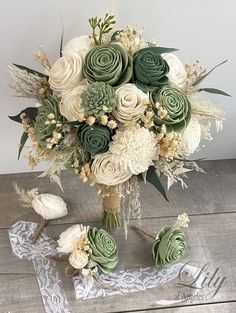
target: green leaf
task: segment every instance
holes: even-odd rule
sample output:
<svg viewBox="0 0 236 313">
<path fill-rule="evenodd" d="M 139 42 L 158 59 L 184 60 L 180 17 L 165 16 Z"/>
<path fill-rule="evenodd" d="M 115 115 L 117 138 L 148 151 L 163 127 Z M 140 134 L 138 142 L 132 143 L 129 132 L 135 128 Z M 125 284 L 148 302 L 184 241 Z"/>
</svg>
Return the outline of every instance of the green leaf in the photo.
<svg viewBox="0 0 236 313">
<path fill-rule="evenodd" d="M 74 126 L 79 125 L 83 124 L 83 122 L 75 121 L 60 121 L 61 124 L 72 125 L 76 125 Z"/>
<path fill-rule="evenodd" d="M 28 134 L 27 132 L 23 132 L 20 142 L 18 154 L 18 160 L 19 160 L 21 153 L 26 142 L 28 138 Z"/>
<path fill-rule="evenodd" d="M 60 42 L 60 51 L 59 56 L 62 57 L 63 44 L 64 38 L 64 27 L 62 17 L 61 15 L 62 30 Z"/>
<path fill-rule="evenodd" d="M 174 48 L 169 48 L 157 46 L 158 47 L 153 46 L 146 48 L 142 48 L 144 49 L 149 49 L 150 51 L 154 50 L 153 51 L 158 54 L 169 53 L 176 51 L 178 51 L 178 49 Z"/>
<path fill-rule="evenodd" d="M 154 167 L 152 166 L 147 170 L 146 180 L 150 183 L 162 194 L 166 201 L 169 201 L 166 194 L 165 190 L 156 172 Z"/>
<path fill-rule="evenodd" d="M 10 119 L 16 122 L 22 123 L 20 122 L 22 122 L 20 116 L 23 113 L 25 113 L 30 119 L 35 120 L 36 116 L 37 116 L 38 108 L 34 107 L 29 107 L 23 110 L 18 114 L 14 116 L 9 116 Z"/>
<path fill-rule="evenodd" d="M 32 69 L 25 66 L 13 63 L 13 65 L 22 70 L 28 71 L 26 72 L 34 75 L 38 75 L 39 77 L 46 78 L 48 80 L 49 77 L 46 75 L 42 73 Z"/>
<path fill-rule="evenodd" d="M 200 83 L 210 74 L 218 67 L 222 65 L 228 61 L 229 60 L 226 60 L 222 62 L 214 67 L 208 72 L 198 79 L 193 85 L 194 86 L 198 85 Z"/>
<path fill-rule="evenodd" d="M 232 96 L 227 93 L 221 90 L 213 88 L 201 88 L 197 91 L 199 92 L 204 91 L 209 93 L 222 95 L 231 97 Z"/>
</svg>

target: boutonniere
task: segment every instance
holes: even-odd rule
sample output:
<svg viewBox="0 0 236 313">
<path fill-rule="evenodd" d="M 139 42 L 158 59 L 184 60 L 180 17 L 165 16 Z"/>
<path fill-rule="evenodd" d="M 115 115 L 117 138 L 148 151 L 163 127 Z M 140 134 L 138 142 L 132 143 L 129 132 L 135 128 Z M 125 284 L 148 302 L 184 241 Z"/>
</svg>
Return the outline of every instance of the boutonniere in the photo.
<svg viewBox="0 0 236 313">
<path fill-rule="evenodd" d="M 97 274 L 100 270 L 103 273 L 107 274 L 117 266 L 119 258 L 118 257 L 118 251 L 116 243 L 112 236 L 103 229 L 99 229 L 95 227 L 85 226 L 81 224 L 77 224 L 70 227 L 60 234 L 58 241 L 58 252 L 66 256 L 67 257 L 61 257 L 49 256 L 49 258 L 66 265 L 65 270 L 65 275 L 70 277 L 80 275 L 83 277 L 89 277 L 92 281 L 97 279 Z"/>
<path fill-rule="evenodd" d="M 154 240 L 152 247 L 152 254 L 155 261 L 155 264 L 158 268 L 159 266 L 163 267 L 179 261 L 181 259 L 182 259 L 186 251 L 187 246 L 186 241 L 186 237 L 185 233 L 180 229 L 183 227 L 188 227 L 189 219 L 187 213 L 182 213 L 184 214 L 179 215 L 176 222 L 173 226 L 164 226 L 159 230 L 158 230 L 156 236 L 148 231 L 143 229 L 140 226 L 134 225 L 131 227 L 141 232 Z"/>
<path fill-rule="evenodd" d="M 35 212 L 43 218 L 42 222 L 39 225 L 32 239 L 32 242 L 35 243 L 39 237 L 39 236 L 43 229 L 49 222 L 49 221 L 53 219 L 57 219 L 66 216 L 68 213 L 67 206 L 63 199 L 57 195 L 46 193 L 39 193 L 38 189 L 36 188 L 30 190 L 26 190 L 22 189 L 16 184 L 13 185 L 19 197 L 19 200 L 22 204 L 22 206 L 30 208 L 31 206 L 35 211 Z"/>
</svg>

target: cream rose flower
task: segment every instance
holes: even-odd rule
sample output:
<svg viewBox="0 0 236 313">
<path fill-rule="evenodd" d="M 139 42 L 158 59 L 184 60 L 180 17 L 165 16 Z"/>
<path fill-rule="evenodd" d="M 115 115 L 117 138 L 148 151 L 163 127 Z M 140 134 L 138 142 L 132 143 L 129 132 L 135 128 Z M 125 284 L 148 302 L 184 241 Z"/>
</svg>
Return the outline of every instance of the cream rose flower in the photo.
<svg viewBox="0 0 236 313">
<path fill-rule="evenodd" d="M 81 104 L 82 99 L 80 97 L 83 92 L 87 89 L 88 85 L 89 84 L 85 81 L 64 95 L 63 94 L 62 99 L 59 105 L 59 108 L 62 115 L 69 121 L 77 121 L 77 120 L 81 122 L 83 121 L 85 116 L 84 111 L 84 109 Z"/>
<path fill-rule="evenodd" d="M 97 183 L 102 184 L 109 186 L 116 185 L 120 184 L 128 180 L 132 175 L 132 173 L 128 170 L 126 170 L 119 165 L 112 162 L 111 153 L 107 152 L 106 153 L 100 154 L 99 154 L 95 157 L 91 167 L 92 173 Z"/>
<path fill-rule="evenodd" d="M 123 171 L 128 171 L 136 175 L 145 171 L 148 170 L 149 166 L 153 165 L 153 160 L 157 159 L 157 144 L 155 135 L 147 129 L 138 125 L 137 125 L 122 131 L 117 131 L 111 143 L 109 149 L 112 155 L 112 161 L 119 166 L 125 170 Z"/>
<path fill-rule="evenodd" d="M 81 239 L 83 240 L 89 229 L 90 228 L 82 225 L 77 224 L 79 225 L 74 225 L 70 227 L 61 234 L 58 241 L 58 252 L 65 253 L 71 253 L 76 250 L 77 250 Z"/>
<path fill-rule="evenodd" d="M 32 205 L 35 211 L 45 219 L 48 220 L 53 219 L 60 218 L 68 214 L 67 208 L 66 204 L 61 197 L 51 194 L 37 194 L 32 201 Z"/>
<path fill-rule="evenodd" d="M 84 35 L 84 36 L 77 37 L 70 40 L 65 46 L 62 51 L 63 55 L 64 56 L 68 54 L 75 53 L 79 54 L 82 58 L 83 61 L 87 53 L 93 46 L 91 38 L 88 36 Z"/>
<path fill-rule="evenodd" d="M 76 269 L 80 269 L 84 268 L 87 264 L 89 260 L 88 254 L 85 252 L 81 250 L 75 250 L 70 254 L 69 258 L 68 262 L 69 260 L 70 265 Z"/>
<path fill-rule="evenodd" d="M 170 68 L 169 72 L 167 75 L 169 79 L 169 81 L 179 88 L 183 88 L 186 86 L 187 80 L 187 74 L 185 69 L 184 66 L 180 60 L 175 54 L 169 53 L 167 54 L 163 54 L 162 56 L 168 64 Z"/>
<path fill-rule="evenodd" d="M 72 89 L 76 87 L 83 78 L 83 70 L 82 72 L 83 66 L 82 57 L 78 54 L 74 53 L 72 54 L 67 54 L 64 56 L 58 59 L 53 65 L 49 73 L 49 83 L 52 90 L 56 91 L 61 94 L 64 94 Z"/>
<path fill-rule="evenodd" d="M 116 106 L 112 113 L 115 118 L 120 122 L 124 124 L 125 124 L 131 121 L 137 121 L 141 116 L 144 112 L 146 108 L 145 100 L 148 100 L 148 96 L 134 85 L 135 84 L 125 84 L 116 90 L 116 94 L 117 102 Z"/>
<path fill-rule="evenodd" d="M 182 134 L 182 139 L 180 151 L 181 154 L 188 156 L 194 152 L 198 147 L 200 143 L 201 137 L 201 127 L 198 121 L 194 119 L 191 119 L 188 125 Z"/>
</svg>

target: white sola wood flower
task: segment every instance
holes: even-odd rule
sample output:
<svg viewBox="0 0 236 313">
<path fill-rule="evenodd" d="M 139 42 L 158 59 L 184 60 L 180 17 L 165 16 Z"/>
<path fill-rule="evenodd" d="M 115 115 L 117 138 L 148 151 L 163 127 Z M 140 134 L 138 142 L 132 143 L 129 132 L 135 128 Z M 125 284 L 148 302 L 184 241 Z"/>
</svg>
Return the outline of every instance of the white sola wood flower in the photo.
<svg viewBox="0 0 236 313">
<path fill-rule="evenodd" d="M 70 53 L 75 53 L 79 54 L 82 58 L 84 61 L 85 56 L 89 50 L 93 47 L 91 38 L 88 36 L 84 35 L 84 36 L 77 37 L 72 39 L 64 46 L 63 51 L 62 50 L 63 55 L 72 54 Z"/>
<path fill-rule="evenodd" d="M 175 54 L 169 53 L 167 54 L 163 54 L 162 56 L 166 61 L 168 64 L 170 68 L 168 75 L 169 81 L 179 88 L 183 88 L 186 86 L 187 78 L 187 74 L 185 68 L 183 64 L 180 60 Z"/>
<path fill-rule="evenodd" d="M 65 253 L 71 253 L 76 250 L 80 248 L 80 247 L 86 239 L 89 228 L 87 225 L 87 227 L 79 224 L 70 227 L 62 233 L 61 234 L 58 241 L 58 252 Z"/>
<path fill-rule="evenodd" d="M 75 268 L 76 269 L 80 269 L 84 268 L 87 264 L 89 260 L 89 255 L 85 251 L 79 250 L 74 250 L 70 255 L 68 260 L 71 266 Z"/>
<path fill-rule="evenodd" d="M 92 43 L 91 39 L 87 36 L 81 36 L 73 39 L 68 42 L 65 46 L 62 53 L 62 57 L 57 60 L 53 65 L 49 73 L 49 83 L 52 89 L 62 94 L 66 93 L 77 86 L 79 82 L 83 79 L 83 64 L 85 56 L 92 47 Z"/>
<path fill-rule="evenodd" d="M 56 91 L 61 94 L 64 94 L 77 86 L 82 79 L 83 77 L 83 63 L 82 58 L 79 54 L 73 53 L 69 54 L 67 54 L 57 60 L 53 65 L 49 73 L 49 83 L 52 90 Z"/>
<path fill-rule="evenodd" d="M 180 150 L 180 154 L 182 154 L 188 156 L 194 152 L 198 147 L 200 143 L 201 137 L 201 127 L 198 121 L 194 119 L 191 119 L 188 125 L 182 134 L 181 146 Z"/>
<path fill-rule="evenodd" d="M 137 121 L 144 112 L 146 108 L 146 103 L 148 99 L 147 95 L 139 89 L 133 84 L 125 84 L 116 90 L 116 94 L 117 102 L 116 106 L 112 113 L 116 120 L 124 124 L 131 121 Z"/>
<path fill-rule="evenodd" d="M 135 126 L 128 128 L 123 131 L 117 131 L 116 135 L 114 136 L 109 149 L 112 154 L 112 158 L 113 162 L 124 168 L 127 172 L 127 170 L 136 175 L 140 173 L 144 172 L 153 164 L 153 160 L 157 159 L 157 147 L 156 138 L 153 132 L 151 132 L 147 129 L 139 126 L 140 125 L 135 125 Z"/>
<path fill-rule="evenodd" d="M 109 186 L 116 185 L 120 184 L 128 180 L 132 175 L 132 173 L 118 164 L 112 162 L 112 156 L 110 152 L 106 152 L 106 153 L 99 154 L 95 157 L 91 167 L 92 173 L 97 183 L 102 184 Z"/>
<path fill-rule="evenodd" d="M 32 203 L 34 210 L 46 220 L 56 219 L 59 218 L 63 217 L 68 214 L 66 203 L 64 201 L 61 197 L 51 194 L 38 194 L 33 198 Z"/>
<path fill-rule="evenodd" d="M 83 82 L 73 89 L 64 95 L 62 97 L 59 107 L 61 113 L 67 120 L 72 121 L 77 121 L 77 120 L 81 122 L 84 120 L 84 109 L 81 104 L 82 99 L 80 97 L 83 91 L 87 89 L 88 85 L 86 81 L 83 81 Z"/>
</svg>

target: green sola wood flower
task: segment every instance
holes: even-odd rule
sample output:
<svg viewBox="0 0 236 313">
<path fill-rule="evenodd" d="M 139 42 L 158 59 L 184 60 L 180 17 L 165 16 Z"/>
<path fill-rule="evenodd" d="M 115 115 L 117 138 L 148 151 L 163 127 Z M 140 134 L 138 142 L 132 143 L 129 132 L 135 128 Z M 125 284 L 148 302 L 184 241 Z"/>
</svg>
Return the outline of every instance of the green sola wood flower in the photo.
<svg viewBox="0 0 236 313">
<path fill-rule="evenodd" d="M 94 227 L 88 230 L 88 238 L 90 243 L 91 253 L 91 258 L 97 265 L 101 270 L 104 273 L 108 273 L 113 269 L 115 268 L 118 262 L 118 253 L 117 246 L 113 238 L 106 231 L 102 229 L 98 229 Z"/>
<path fill-rule="evenodd" d="M 52 96 L 54 95 L 49 94 L 46 99 L 42 100 L 42 105 L 38 107 L 38 112 L 36 117 L 35 128 L 37 136 L 39 141 L 42 146 L 46 146 L 47 144 L 47 139 L 52 137 L 53 133 L 57 128 L 56 129 L 57 122 L 64 120 L 63 119 L 63 118 L 59 112 L 58 106 L 59 104 L 59 100 L 57 96 Z"/>
<path fill-rule="evenodd" d="M 169 71 L 169 66 L 165 60 L 162 57 L 158 48 L 156 47 L 150 47 L 144 48 L 139 50 L 134 56 L 134 80 L 136 85 L 145 92 L 149 91 L 158 86 L 161 86 L 168 83 L 168 79 L 167 75 Z"/>
<path fill-rule="evenodd" d="M 105 45 L 100 45 L 93 48 L 89 51 L 85 58 L 84 71 L 85 76 L 89 82 L 96 82 L 94 81 L 104 82 L 116 87 L 121 85 L 130 81 L 132 74 L 132 61 L 131 57 L 127 54 L 121 45 L 117 44 L 103 44 Z"/>
<path fill-rule="evenodd" d="M 90 85 L 87 90 L 86 90 L 81 94 L 82 104 L 88 114 L 97 117 L 104 115 L 104 113 L 108 113 L 112 111 L 116 104 L 116 95 L 114 90 L 112 86 L 103 82 L 95 82 Z"/>
<path fill-rule="evenodd" d="M 179 229 L 182 227 L 188 227 L 189 219 L 187 213 L 182 213 L 184 214 L 178 215 L 176 223 L 172 226 L 165 226 L 160 229 L 155 236 L 147 230 L 142 229 L 140 226 L 134 225 L 132 227 L 140 232 L 141 232 L 154 240 L 153 246 L 152 247 L 152 251 L 153 257 L 155 261 L 155 265 L 164 267 L 180 260 L 184 255 L 186 251 L 186 237 L 184 232 Z"/>
<path fill-rule="evenodd" d="M 153 258 L 154 256 L 156 266 L 165 266 L 178 261 L 184 256 L 186 249 L 186 237 L 184 233 L 179 229 L 173 228 L 168 226 L 164 226 L 157 234 L 152 248 Z"/>
<path fill-rule="evenodd" d="M 186 95 L 180 90 L 169 85 L 166 85 L 161 88 L 155 88 L 151 93 L 150 97 L 153 104 L 153 109 L 156 114 L 154 117 L 154 122 L 157 126 L 166 125 L 168 131 L 180 131 L 185 128 L 188 124 L 190 120 L 191 116 L 191 105 Z M 160 118 L 158 115 L 158 110 L 159 106 L 167 111 L 166 117 Z"/>
<path fill-rule="evenodd" d="M 104 152 L 108 149 L 108 145 L 111 140 L 112 133 L 108 127 L 97 124 L 95 124 L 91 126 L 84 124 L 78 128 L 77 134 L 78 140 L 82 147 L 88 152 L 93 155 Z"/>
</svg>

